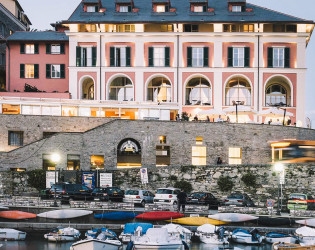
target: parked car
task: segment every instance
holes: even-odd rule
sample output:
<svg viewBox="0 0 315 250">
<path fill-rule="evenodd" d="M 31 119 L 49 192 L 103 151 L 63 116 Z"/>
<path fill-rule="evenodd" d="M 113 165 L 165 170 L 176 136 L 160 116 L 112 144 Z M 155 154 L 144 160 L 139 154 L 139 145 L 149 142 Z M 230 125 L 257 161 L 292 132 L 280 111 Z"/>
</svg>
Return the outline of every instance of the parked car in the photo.
<svg viewBox="0 0 315 250">
<path fill-rule="evenodd" d="M 52 198 L 52 196 L 50 192 L 50 188 L 46 188 L 46 189 L 40 191 L 40 195 L 41 199 L 48 199 Z"/>
<path fill-rule="evenodd" d="M 92 196 L 94 200 L 109 201 L 109 200 L 114 201 L 123 201 L 124 193 L 122 190 L 117 187 L 108 187 L 104 188 L 95 188 L 92 193 Z"/>
<path fill-rule="evenodd" d="M 146 203 L 153 203 L 154 195 L 154 194 L 149 191 L 145 190 L 127 190 L 125 193 L 123 201 L 128 203 L 129 202 L 137 204 L 141 204 L 142 207 L 144 207 Z"/>
<path fill-rule="evenodd" d="M 56 185 L 56 197 L 60 199 L 63 203 L 64 202 L 72 200 L 90 200 L 92 199 L 91 195 L 92 189 L 89 188 L 81 184 L 58 183 Z M 55 191 L 55 184 L 53 184 L 50 189 L 50 193 L 52 197 L 54 197 Z"/>
<path fill-rule="evenodd" d="M 233 193 L 226 198 L 228 199 L 225 199 L 223 205 L 228 206 L 238 206 L 251 207 L 255 206 L 253 201 L 251 199 L 247 194 L 235 193 Z"/>
<path fill-rule="evenodd" d="M 190 194 L 187 198 L 187 204 L 193 204 L 204 205 L 208 205 L 209 207 L 209 209 L 218 209 L 218 207 L 220 204 L 219 200 L 213 195 L 211 193 L 201 192 L 197 192 Z"/>
<path fill-rule="evenodd" d="M 158 189 L 155 195 L 155 197 L 153 201 L 156 204 L 165 204 L 176 205 L 177 203 L 177 196 L 180 192 L 180 189 L 174 188 L 161 188 L 159 189 Z"/>
<path fill-rule="evenodd" d="M 309 194 L 297 193 L 293 193 L 291 194 L 290 194 L 288 199 L 287 208 L 290 210 L 314 210 L 315 208 L 314 198 L 310 195 Z"/>
</svg>

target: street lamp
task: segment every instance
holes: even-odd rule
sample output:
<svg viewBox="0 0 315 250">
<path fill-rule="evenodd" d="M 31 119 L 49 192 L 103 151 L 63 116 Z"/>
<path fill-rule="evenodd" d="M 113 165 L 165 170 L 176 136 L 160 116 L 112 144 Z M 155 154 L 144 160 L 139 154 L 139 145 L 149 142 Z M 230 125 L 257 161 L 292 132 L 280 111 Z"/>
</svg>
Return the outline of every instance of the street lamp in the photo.
<svg viewBox="0 0 315 250">
<path fill-rule="evenodd" d="M 51 161 L 55 163 L 55 178 L 54 193 L 54 202 L 53 206 L 55 207 L 59 207 L 58 206 L 56 199 L 56 193 L 57 177 L 56 179 L 57 173 L 57 165 L 60 161 L 60 155 L 56 153 L 54 153 L 53 155 L 52 153 L 51 160 Z"/>
<path fill-rule="evenodd" d="M 236 106 L 236 123 L 238 123 L 238 106 L 240 105 L 244 105 L 244 103 L 245 102 L 241 101 L 237 100 L 239 101 L 233 101 L 233 105 Z"/>
<path fill-rule="evenodd" d="M 281 215 L 282 203 L 283 196 L 282 191 L 282 186 L 284 183 L 284 165 L 282 163 L 278 163 L 274 165 L 274 169 L 278 174 L 279 178 L 278 191 L 278 198 L 277 213 L 275 214 L 280 215 Z M 281 210 L 280 207 L 280 192 L 281 194 Z"/>
</svg>

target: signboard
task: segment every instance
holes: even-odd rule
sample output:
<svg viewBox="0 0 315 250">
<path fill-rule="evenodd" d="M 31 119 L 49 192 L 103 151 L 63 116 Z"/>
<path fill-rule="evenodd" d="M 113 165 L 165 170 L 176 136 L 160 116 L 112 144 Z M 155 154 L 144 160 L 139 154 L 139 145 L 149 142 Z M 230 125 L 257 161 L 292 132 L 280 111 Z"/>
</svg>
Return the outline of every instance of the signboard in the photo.
<svg viewBox="0 0 315 250">
<path fill-rule="evenodd" d="M 93 189 L 95 188 L 95 173 L 88 172 L 84 172 L 82 175 L 82 184 L 87 187 Z"/>
<path fill-rule="evenodd" d="M 99 176 L 99 183 L 100 187 L 110 187 L 114 186 L 112 184 L 112 173 L 100 173 Z"/>
<path fill-rule="evenodd" d="M 51 188 L 52 185 L 55 184 L 55 172 L 53 171 L 46 171 L 46 188 Z M 58 183 L 58 172 L 56 172 L 56 180 Z"/>
<path fill-rule="evenodd" d="M 147 168 L 144 168 L 140 169 L 141 180 L 142 184 L 147 184 L 148 182 L 148 175 Z"/>
<path fill-rule="evenodd" d="M 273 207 L 274 205 L 274 201 L 272 200 L 267 200 L 267 207 Z"/>
</svg>

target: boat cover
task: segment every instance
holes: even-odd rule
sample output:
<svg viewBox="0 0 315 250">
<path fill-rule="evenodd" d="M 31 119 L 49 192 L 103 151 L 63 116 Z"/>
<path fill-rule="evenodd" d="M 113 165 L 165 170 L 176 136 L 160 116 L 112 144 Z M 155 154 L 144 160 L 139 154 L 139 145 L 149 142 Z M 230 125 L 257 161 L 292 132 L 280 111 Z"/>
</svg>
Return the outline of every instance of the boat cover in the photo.
<svg viewBox="0 0 315 250">
<path fill-rule="evenodd" d="M 126 212 L 109 212 L 111 213 L 106 213 L 94 215 L 94 217 L 99 219 L 114 220 L 127 220 L 135 218 L 138 214 L 134 213 Z"/>
<path fill-rule="evenodd" d="M 127 234 L 132 234 L 136 231 L 138 227 L 141 227 L 142 229 L 142 234 L 146 234 L 146 233 L 149 228 L 153 228 L 153 224 L 149 223 L 128 223 L 126 224 L 125 225 L 124 232 L 122 233 Z"/>
<path fill-rule="evenodd" d="M 199 232 L 211 234 L 215 233 L 215 231 L 216 227 L 213 225 L 209 224 L 205 224 L 203 225 L 198 227 L 197 230 Z"/>
<path fill-rule="evenodd" d="M 297 234 L 304 236 L 311 236 L 315 237 L 315 229 L 305 226 L 300 228 L 299 227 L 296 231 L 296 235 Z"/>
<path fill-rule="evenodd" d="M 264 236 L 271 238 L 278 238 L 291 237 L 289 235 L 280 233 L 279 233 L 272 232 L 268 233 Z"/>
</svg>

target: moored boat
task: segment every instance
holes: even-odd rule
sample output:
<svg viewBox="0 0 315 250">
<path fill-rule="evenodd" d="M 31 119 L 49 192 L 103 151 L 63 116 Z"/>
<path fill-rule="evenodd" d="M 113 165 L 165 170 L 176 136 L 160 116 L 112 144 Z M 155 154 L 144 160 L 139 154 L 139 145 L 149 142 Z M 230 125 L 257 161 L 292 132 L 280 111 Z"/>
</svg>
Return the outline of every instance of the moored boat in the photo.
<svg viewBox="0 0 315 250">
<path fill-rule="evenodd" d="M 295 232 L 296 237 L 297 236 L 299 241 L 304 245 L 315 245 L 315 229 L 307 226 L 303 226 L 305 227 L 298 228 Z"/>
<path fill-rule="evenodd" d="M 272 249 L 275 250 L 313 250 L 315 249 L 315 245 L 311 246 L 303 246 L 298 244 L 286 243 L 281 243 L 277 242 L 279 243 L 275 243 L 272 245 Z"/>
<path fill-rule="evenodd" d="M 49 241 L 58 242 L 62 242 L 73 241 L 78 240 L 80 236 L 80 232 L 77 230 L 73 228 L 69 227 L 65 228 L 61 227 L 56 227 L 58 228 L 55 228 L 50 232 L 44 235 L 44 239 L 45 238 Z"/>
<path fill-rule="evenodd" d="M 149 228 L 153 228 L 153 224 L 149 223 L 127 223 L 126 225 L 125 223 L 124 231 L 120 234 L 119 239 L 122 240 L 123 243 L 127 243 L 131 241 L 131 239 L 132 241 L 134 236 L 141 236 L 145 234 Z"/>
<path fill-rule="evenodd" d="M 264 239 L 265 239 L 266 242 L 271 244 L 280 242 L 281 243 L 296 243 L 297 239 L 294 237 L 290 235 L 279 233 L 271 232 L 266 234 Z"/>
<path fill-rule="evenodd" d="M 228 222 L 219 221 L 219 220 L 212 219 L 205 217 L 183 217 L 185 218 L 173 219 L 172 222 L 175 223 L 185 225 L 198 226 L 205 225 L 203 224 L 221 225 L 228 224 Z"/>
<path fill-rule="evenodd" d="M 32 218 L 36 218 L 37 215 L 36 214 L 20 211 L 0 211 L 0 217 L 3 218 L 15 220 L 28 219 Z"/>
<path fill-rule="evenodd" d="M 168 224 L 161 227 L 164 228 L 166 228 L 170 237 L 177 236 L 187 243 L 188 244 L 191 242 L 192 232 L 188 229 L 180 225 L 175 224 L 171 223 L 172 224 Z"/>
<path fill-rule="evenodd" d="M 86 210 L 68 209 L 62 209 L 60 210 L 55 210 L 37 214 L 38 217 L 41 217 L 51 219 L 68 219 L 75 218 L 88 215 L 93 213 L 93 211 Z"/>
<path fill-rule="evenodd" d="M 315 218 L 312 219 L 300 220 L 295 221 L 297 222 L 295 223 L 301 224 L 307 226 L 315 227 Z"/>
<path fill-rule="evenodd" d="M 202 243 L 209 244 L 214 244 L 219 245 L 224 244 L 228 244 L 228 237 L 229 236 L 225 235 L 225 230 L 223 227 L 219 227 L 216 231 L 216 227 L 213 225 L 209 224 L 205 224 L 203 225 L 198 227 L 196 232 L 195 235 L 195 236 L 199 237 L 199 238 Z"/>
<path fill-rule="evenodd" d="M 17 241 L 25 240 L 27 234 L 26 233 L 26 232 L 19 231 L 14 229 L 6 228 L 0 228 L 0 240 Z"/>
<path fill-rule="evenodd" d="M 250 232 L 246 230 L 240 228 L 235 230 L 232 233 L 231 238 L 234 242 L 244 244 L 261 244 L 263 239 L 264 238 L 260 235 L 258 233 L 256 229 L 251 230 Z"/>
<path fill-rule="evenodd" d="M 117 220 L 119 221 L 124 220 L 128 220 L 133 219 L 139 214 L 128 212 L 122 212 L 118 211 L 120 212 L 112 212 L 100 214 L 94 215 L 95 218 L 107 220 Z"/>
<path fill-rule="evenodd" d="M 150 220 L 154 221 L 157 220 L 167 220 L 180 218 L 184 216 L 184 214 L 174 212 L 164 211 L 152 211 L 154 212 L 149 212 L 141 214 L 136 216 L 137 219 Z"/>
<path fill-rule="evenodd" d="M 247 221 L 256 220 L 258 219 L 258 217 L 246 214 L 234 213 L 217 213 L 219 214 L 209 215 L 208 218 L 209 218 L 221 221 L 228 222 L 243 222 Z"/>
</svg>

